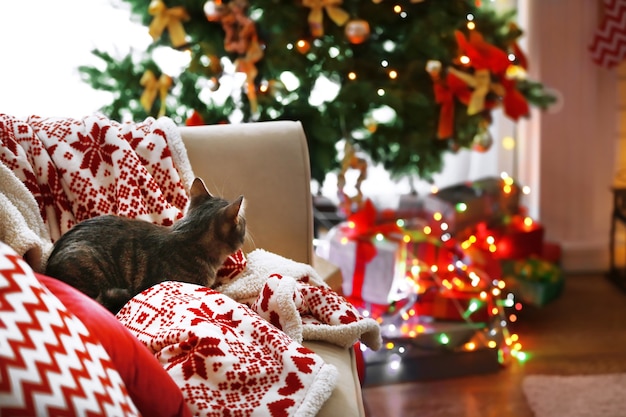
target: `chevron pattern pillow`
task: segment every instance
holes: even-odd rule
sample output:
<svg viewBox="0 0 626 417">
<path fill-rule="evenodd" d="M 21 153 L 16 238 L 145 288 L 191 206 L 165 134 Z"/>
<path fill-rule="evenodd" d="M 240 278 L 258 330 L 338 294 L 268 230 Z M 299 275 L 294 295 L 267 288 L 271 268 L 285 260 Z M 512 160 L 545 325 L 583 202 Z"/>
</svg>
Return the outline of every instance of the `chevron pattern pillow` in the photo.
<svg viewBox="0 0 626 417">
<path fill-rule="evenodd" d="M 139 414 L 109 356 L 104 348 L 79 319 L 66 309 L 63 304 L 38 281 L 27 263 L 8 246 L 0 241 L 0 416 L 22 415 L 37 416 L 135 416 Z"/>
</svg>

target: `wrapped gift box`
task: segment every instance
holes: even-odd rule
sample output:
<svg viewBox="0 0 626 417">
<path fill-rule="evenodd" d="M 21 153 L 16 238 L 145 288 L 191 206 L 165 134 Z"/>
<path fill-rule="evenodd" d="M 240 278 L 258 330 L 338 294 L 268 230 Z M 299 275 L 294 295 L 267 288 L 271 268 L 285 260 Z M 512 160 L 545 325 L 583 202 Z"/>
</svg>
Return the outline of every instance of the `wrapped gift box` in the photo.
<svg viewBox="0 0 626 417">
<path fill-rule="evenodd" d="M 367 242 L 375 246 L 376 254 L 372 260 L 360 259 L 358 246 L 365 242 L 349 238 L 345 232 L 345 223 L 338 226 L 327 233 L 328 247 L 327 259 L 341 269 L 343 280 L 342 290 L 345 297 L 359 299 L 375 304 L 388 305 L 393 284 L 396 279 L 402 279 L 403 272 L 396 269 L 396 265 L 401 261 L 400 242 L 384 239 L 380 240 L 373 238 Z"/>
<path fill-rule="evenodd" d="M 424 324 L 419 332 L 411 337 L 403 337 L 394 332 L 389 333 L 383 321 L 382 330 L 384 348 L 377 351 L 365 350 L 364 354 L 366 386 L 413 381 L 421 381 L 434 380 L 495 372 L 502 369 L 498 349 L 487 347 L 473 341 L 486 339 L 484 335 L 485 330 L 482 324 L 459 322 L 433 322 Z M 474 342 L 475 349 L 469 350 L 465 347 L 468 342 Z M 445 337 L 445 343 L 441 342 Z"/>
<path fill-rule="evenodd" d="M 435 193 L 424 196 L 423 208 L 425 213 L 429 215 L 436 213 L 440 213 L 443 221 L 447 223 L 449 232 L 453 234 L 487 219 L 488 219 L 491 213 L 491 207 L 488 199 L 478 193 L 470 186 L 464 184 L 460 184 L 442 189 Z"/>
<path fill-rule="evenodd" d="M 509 178 L 508 182 L 499 177 L 489 177 L 477 180 L 472 183 L 472 187 L 476 190 L 479 195 L 485 195 L 489 196 L 489 201 L 491 205 L 491 210 L 494 217 L 501 218 L 505 216 L 517 214 L 520 212 L 520 201 L 521 191 L 519 185 Z"/>
<path fill-rule="evenodd" d="M 537 257 L 533 257 L 523 260 L 506 260 L 502 261 L 503 280 L 505 281 L 508 289 L 512 292 L 524 303 L 538 307 L 544 306 L 559 297 L 564 287 L 565 282 L 563 273 L 561 267 L 555 263 L 544 260 Z"/>
</svg>

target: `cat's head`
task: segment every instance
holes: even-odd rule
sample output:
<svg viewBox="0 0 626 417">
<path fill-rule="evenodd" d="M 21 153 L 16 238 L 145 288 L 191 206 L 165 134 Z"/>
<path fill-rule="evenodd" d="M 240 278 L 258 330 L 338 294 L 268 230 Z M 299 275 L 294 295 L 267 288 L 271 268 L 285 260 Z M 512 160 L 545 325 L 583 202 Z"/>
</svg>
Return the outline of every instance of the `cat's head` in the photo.
<svg viewBox="0 0 626 417">
<path fill-rule="evenodd" d="M 246 231 L 246 223 L 244 215 L 244 197 L 240 196 L 236 199 L 230 202 L 220 197 L 213 196 L 208 190 L 202 179 L 196 177 L 190 190 L 190 203 L 187 217 L 197 219 L 208 226 L 207 230 L 214 235 L 206 237 L 225 243 L 224 253 L 224 257 L 240 249 L 244 242 Z"/>
</svg>

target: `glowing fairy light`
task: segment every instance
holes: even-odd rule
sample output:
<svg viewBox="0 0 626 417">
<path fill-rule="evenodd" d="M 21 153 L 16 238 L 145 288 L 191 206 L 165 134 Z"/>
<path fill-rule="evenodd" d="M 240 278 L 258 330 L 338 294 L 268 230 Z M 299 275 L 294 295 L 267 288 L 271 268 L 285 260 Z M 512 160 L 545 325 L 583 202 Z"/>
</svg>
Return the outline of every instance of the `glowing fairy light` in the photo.
<svg viewBox="0 0 626 417">
<path fill-rule="evenodd" d="M 356 73 L 352 71 L 348 73 L 348 79 L 351 80 L 355 80 L 357 77 Z"/>
<path fill-rule="evenodd" d="M 497 343 L 494 341 L 489 341 L 487 344 L 489 348 L 495 348 L 497 347 Z"/>
<path fill-rule="evenodd" d="M 390 369 L 395 371 L 399 369 L 401 364 L 401 356 L 397 354 L 393 354 L 395 355 L 391 355 L 390 359 L 389 366 Z"/>
<path fill-rule="evenodd" d="M 522 189 L 522 193 L 525 195 L 529 195 L 531 191 L 530 187 L 528 186 L 523 186 Z"/>
<path fill-rule="evenodd" d="M 378 233 L 377 235 L 376 233 L 375 239 L 380 242 L 384 240 L 384 235 L 382 233 Z"/>
<path fill-rule="evenodd" d="M 437 221 L 440 221 L 441 220 L 443 216 L 442 217 L 442 213 L 438 212 L 435 212 L 433 215 L 433 219 Z"/>
<path fill-rule="evenodd" d="M 427 226 L 426 225 L 423 229 L 424 233 L 427 235 L 431 234 L 432 230 L 431 227 Z"/>
<path fill-rule="evenodd" d="M 396 221 L 396 225 L 399 227 L 404 227 L 405 223 L 403 219 L 399 219 Z"/>
<path fill-rule="evenodd" d="M 447 223 L 443 222 L 442 222 L 440 226 L 441 230 L 445 231 L 448 230 L 449 227 Z"/>
<path fill-rule="evenodd" d="M 350 229 L 354 229 L 356 226 L 355 222 L 353 221 L 348 221 L 348 226 Z"/>
<path fill-rule="evenodd" d="M 377 95 L 381 97 L 385 95 L 385 90 L 381 88 L 382 89 L 378 89 L 377 91 Z"/>
<path fill-rule="evenodd" d="M 460 64 L 466 65 L 470 63 L 470 58 L 467 56 L 464 55 L 460 57 L 459 60 L 462 63 Z"/>
<path fill-rule="evenodd" d="M 393 70 L 390 70 L 388 74 L 390 79 L 395 79 L 399 76 L 398 75 L 397 71 Z"/>
<path fill-rule="evenodd" d="M 515 148 L 516 142 L 514 138 L 510 136 L 505 136 L 502 140 L 502 145 L 504 149 L 508 150 L 512 150 Z"/>
<path fill-rule="evenodd" d="M 533 224 L 533 219 L 529 217 L 525 217 L 523 221 L 524 225 L 528 227 L 532 226 Z"/>
<path fill-rule="evenodd" d="M 450 341 L 449 337 L 444 333 L 441 333 L 438 338 L 438 339 L 440 343 L 445 345 L 449 343 Z"/>
<path fill-rule="evenodd" d="M 469 30 L 474 30 L 476 28 L 476 24 L 473 22 L 468 22 L 467 25 L 466 25 Z"/>
<path fill-rule="evenodd" d="M 344 245 L 348 244 L 349 240 L 347 237 L 342 237 L 340 241 L 341 244 Z"/>
<path fill-rule="evenodd" d="M 381 66 L 384 68 L 388 67 L 389 64 L 387 60 L 383 60 L 382 62 L 381 60 Z"/>
<path fill-rule="evenodd" d="M 480 305 L 481 304 L 474 300 L 472 300 L 469 305 L 468 307 L 468 311 L 469 311 L 472 313 L 476 312 L 480 306 Z"/>
<path fill-rule="evenodd" d="M 403 238 L 403 242 L 408 243 L 410 243 L 412 239 L 411 240 L 411 236 L 407 235 L 404 235 Z"/>
<path fill-rule="evenodd" d="M 459 212 L 465 212 L 467 209 L 467 204 L 462 202 L 457 204 L 456 205 L 456 211 Z"/>
</svg>

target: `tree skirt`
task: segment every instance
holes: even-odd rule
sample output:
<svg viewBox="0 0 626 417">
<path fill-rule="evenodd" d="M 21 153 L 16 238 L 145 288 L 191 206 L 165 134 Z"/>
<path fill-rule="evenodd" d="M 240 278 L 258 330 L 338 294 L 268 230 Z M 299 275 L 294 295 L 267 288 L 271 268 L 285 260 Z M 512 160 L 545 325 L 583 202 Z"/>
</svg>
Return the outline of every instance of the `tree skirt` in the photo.
<svg viewBox="0 0 626 417">
<path fill-rule="evenodd" d="M 522 386 L 528 403 L 535 417 L 613 417 L 624 416 L 626 412 L 626 374 L 621 373 L 617 374 L 563 376 L 543 375 L 532 375 L 525 377 Z"/>
</svg>

